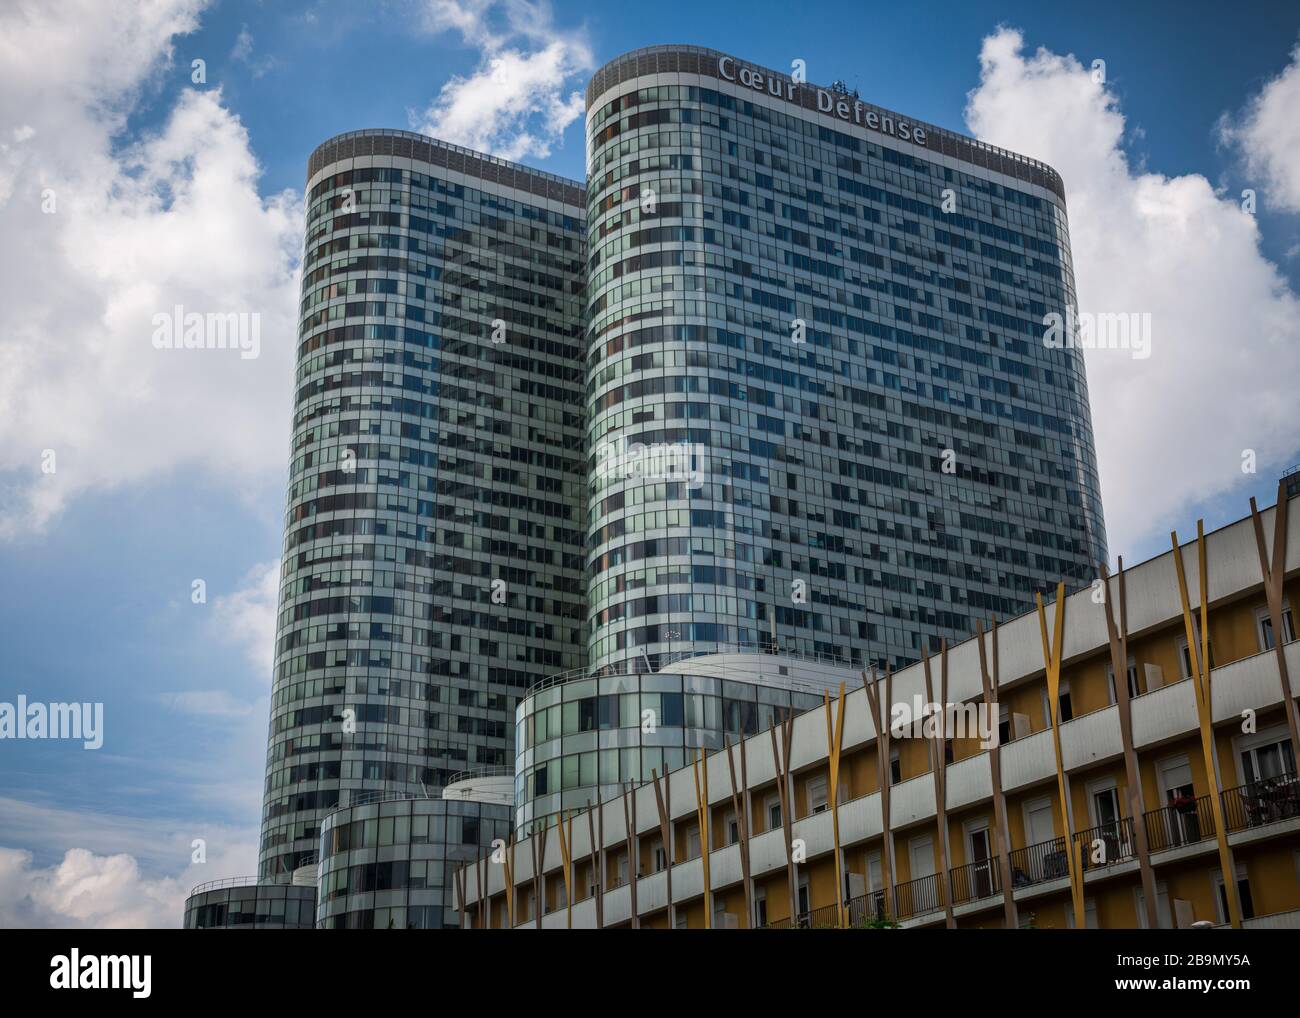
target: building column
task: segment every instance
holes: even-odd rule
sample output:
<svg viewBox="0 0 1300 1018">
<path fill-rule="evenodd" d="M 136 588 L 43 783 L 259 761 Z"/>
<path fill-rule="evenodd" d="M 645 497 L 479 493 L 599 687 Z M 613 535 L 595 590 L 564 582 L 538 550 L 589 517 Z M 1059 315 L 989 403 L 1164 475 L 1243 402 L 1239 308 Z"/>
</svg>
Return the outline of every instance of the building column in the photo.
<svg viewBox="0 0 1300 1018">
<path fill-rule="evenodd" d="M 838 810 L 838 793 L 844 722 L 844 710 L 845 684 L 841 681 L 837 709 L 833 711 L 829 692 L 824 692 L 824 703 L 828 756 L 828 787 L 832 824 L 837 914 L 838 927 L 842 929 L 847 927 L 848 916 L 845 902 L 843 854 L 840 837 Z"/>
<path fill-rule="evenodd" d="M 892 670 L 887 668 L 884 678 L 878 677 L 872 665 L 870 676 L 866 672 L 862 673 L 876 739 L 877 770 L 882 823 L 881 874 L 884 885 L 884 906 L 887 919 L 896 915 L 896 906 L 893 900 L 894 891 L 893 852 L 890 807 L 891 773 L 890 766 L 891 744 L 890 715 L 892 711 Z M 885 709 L 882 713 L 878 684 L 885 684 Z M 869 877 L 869 862 L 866 871 Z"/>
<path fill-rule="evenodd" d="M 1293 756 L 1300 768 L 1300 721 L 1285 656 L 1285 631 L 1282 617 L 1283 609 L 1288 513 L 1289 503 L 1284 482 L 1279 482 L 1275 508 L 1272 561 L 1269 565 L 1262 520 L 1253 497 L 1250 504 L 1263 581 L 1274 638 L 1274 650 L 1281 683 Z M 1293 622 L 1300 606 L 1293 606 Z"/>
<path fill-rule="evenodd" d="M 782 733 L 779 747 L 776 732 L 778 725 L 774 724 L 769 730 L 772 745 L 773 761 L 781 810 L 787 868 L 787 878 L 791 923 L 796 922 L 798 914 L 797 899 L 797 870 L 793 858 L 792 829 L 792 814 L 793 796 L 789 781 L 789 764 L 792 740 L 793 714 L 792 708 L 783 718 L 779 724 Z"/>
<path fill-rule="evenodd" d="M 946 807 L 946 768 L 945 739 L 948 677 L 947 660 L 947 639 L 941 641 L 941 689 L 939 707 L 933 734 L 929 739 L 938 831 L 937 846 L 939 855 L 936 885 L 944 906 L 946 928 L 956 928 L 950 885 L 947 812 Z M 934 704 L 930 659 L 927 650 L 923 649 L 922 659 L 927 701 Z"/>
<path fill-rule="evenodd" d="M 1112 604 L 1110 580 L 1105 563 L 1098 563 L 1098 571 L 1103 583 L 1103 601 L 1125 764 L 1128 803 L 1133 825 L 1148 928 L 1155 929 L 1159 927 L 1155 879 L 1150 857 L 1146 827 L 1144 801 L 1139 768 L 1132 732 L 1131 701 L 1127 683 L 1128 667 L 1128 634 L 1126 588 L 1123 560 L 1121 556 L 1118 560 L 1118 578 L 1119 619 L 1117 624 Z"/>
<path fill-rule="evenodd" d="M 1010 856 L 1010 839 L 1005 797 L 1002 783 L 1000 761 L 1001 739 L 996 737 L 989 751 L 990 776 L 994 811 L 995 837 L 1003 895 L 1004 911 L 1004 928 L 1019 929 L 1018 910 L 1015 901 Z M 1000 707 L 998 697 L 1000 674 L 998 628 L 996 621 L 992 623 L 990 633 L 992 648 L 992 673 L 987 665 L 989 657 L 982 622 L 976 621 L 976 633 L 984 703 L 996 735 L 1000 722 Z"/>
<path fill-rule="evenodd" d="M 745 741 L 742 733 L 739 743 L 741 766 L 741 777 L 739 785 L 730 742 L 726 740 L 726 750 L 733 806 L 736 815 L 739 838 L 739 851 L 742 871 L 743 893 L 746 906 L 747 928 L 753 929 L 755 925 L 754 895 L 750 867 L 749 847 L 750 831 L 747 794 L 747 775 Z"/>
<path fill-rule="evenodd" d="M 1069 873 L 1076 929 L 1086 929 L 1086 911 L 1084 897 L 1082 859 L 1074 839 L 1069 783 L 1065 775 L 1060 738 L 1059 703 L 1060 675 L 1065 607 L 1064 582 L 1057 582 L 1052 638 L 1049 642 L 1045 610 L 1041 593 L 1035 594 L 1041 634 L 1059 795 L 1060 800 L 1067 866 Z"/>
<path fill-rule="evenodd" d="M 1210 665 L 1209 659 L 1208 600 L 1208 569 L 1203 520 L 1197 520 L 1198 575 L 1200 600 L 1199 624 L 1193 614 L 1190 604 L 1183 559 L 1176 532 L 1170 532 L 1181 605 L 1193 674 L 1191 680 L 1194 687 L 1198 721 L 1207 780 L 1211 787 L 1211 805 L 1215 823 L 1220 862 L 1230 922 L 1233 928 L 1241 928 L 1242 920 L 1233 853 L 1227 839 L 1222 802 L 1222 783 L 1214 744 Z"/>
</svg>

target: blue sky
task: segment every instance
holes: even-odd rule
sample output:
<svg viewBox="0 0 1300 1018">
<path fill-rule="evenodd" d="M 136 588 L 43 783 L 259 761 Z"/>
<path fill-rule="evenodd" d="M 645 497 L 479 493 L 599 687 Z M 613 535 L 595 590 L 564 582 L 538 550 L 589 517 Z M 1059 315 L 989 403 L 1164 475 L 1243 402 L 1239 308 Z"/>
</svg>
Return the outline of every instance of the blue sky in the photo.
<svg viewBox="0 0 1300 1018">
<path fill-rule="evenodd" d="M 644 16 L 628 5 L 430 0 L 295 3 L 165 0 L 146 18 L 135 4 L 23 2 L 0 11 L 0 99 L 0 388 L 0 696 L 105 702 L 106 746 L 0 741 L 0 924 L 165 923 L 188 884 L 252 868 L 261 791 L 274 583 L 280 541 L 301 191 L 307 154 L 330 134 L 358 128 L 454 125 L 532 165 L 578 179 L 584 174 L 582 120 L 570 108 L 592 68 L 629 49 L 665 41 L 708 45 L 780 70 L 803 58 L 815 83 L 841 78 L 872 102 L 1047 159 L 1065 174 L 1082 300 L 1155 311 L 1171 324 L 1149 365 L 1088 362 L 1112 549 L 1133 562 L 1167 550 L 1169 528 L 1191 535 L 1200 514 L 1211 529 L 1245 514 L 1250 495 L 1271 504 L 1279 471 L 1297 460 L 1295 295 L 1300 289 L 1300 140 L 1279 111 L 1300 94 L 1294 53 L 1300 19 L 1293 4 L 1181 4 L 1178 15 L 1132 3 L 786 4 L 705 5 L 667 0 Z M 253 365 L 149 361 L 145 384 L 133 384 L 139 316 L 180 299 L 226 301 L 264 311 L 267 354 Z M 497 59 L 537 75 L 532 106 L 505 80 L 496 105 L 472 85 Z M 34 466 L 47 446 L 61 453 L 57 488 Z M 1246 187 L 1260 192 L 1258 213 L 1244 225 L 1235 198 Z M 42 218 L 33 209 L 44 186 L 59 192 L 60 213 Z M 106 883 L 117 889 L 96 906 L 73 892 Z M 1258 450 L 1257 474 L 1241 474 L 1236 450 Z M 1090 87 L 1083 69 L 1104 58 L 1106 82 Z M 192 839 L 207 839 L 208 863 L 191 864 Z M 1207 408 L 1226 393 L 1252 413 Z M 191 60 L 206 60 L 207 83 L 192 85 Z M 206 581 L 207 603 L 190 602 L 193 579 Z"/>
</svg>

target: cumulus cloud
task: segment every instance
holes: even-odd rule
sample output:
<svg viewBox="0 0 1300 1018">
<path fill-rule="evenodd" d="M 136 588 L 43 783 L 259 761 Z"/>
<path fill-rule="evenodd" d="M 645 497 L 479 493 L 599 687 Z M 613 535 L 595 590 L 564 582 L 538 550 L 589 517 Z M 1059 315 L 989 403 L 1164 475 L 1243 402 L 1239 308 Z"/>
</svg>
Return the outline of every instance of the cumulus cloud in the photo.
<svg viewBox="0 0 1300 1018">
<path fill-rule="evenodd" d="M 67 810 L 0 798 L 0 814 L 8 837 L 20 838 L 47 855 L 49 844 L 80 846 L 59 850 L 43 865 L 34 852 L 0 845 L 0 928 L 102 928 L 177 927 L 182 922 L 184 902 L 193 886 L 208 880 L 256 873 L 256 833 L 252 830 L 109 816 L 91 812 Z M 203 861 L 195 862 L 195 839 L 203 840 Z"/>
<path fill-rule="evenodd" d="M 1300 43 L 1291 52 L 1291 61 L 1280 74 L 1271 80 L 1250 100 L 1239 122 L 1226 117 L 1221 123 L 1221 135 L 1225 141 L 1239 147 L 1249 171 L 1260 176 L 1271 205 L 1290 212 L 1300 212 Z"/>
<path fill-rule="evenodd" d="M 480 61 L 473 74 L 452 76 L 423 114 L 412 116 L 412 127 L 434 137 L 517 161 L 529 155 L 545 159 L 566 129 L 585 112 L 580 77 L 594 65 L 591 52 L 581 32 L 563 32 L 554 26 L 549 5 L 528 0 L 428 0 L 423 9 L 421 26 L 432 33 L 457 32 L 465 44 L 480 50 Z"/>
<path fill-rule="evenodd" d="M 245 576 L 238 589 L 227 595 L 218 596 L 214 603 L 216 621 L 224 638 L 242 646 L 248 659 L 260 676 L 269 677 L 273 665 L 280 564 L 278 560 L 255 565 Z"/>
<path fill-rule="evenodd" d="M 1253 449 L 1261 469 L 1278 467 L 1300 447 L 1300 420 L 1295 413 L 1295 394 L 1300 387 L 1300 304 L 1275 266 L 1261 252 L 1256 219 L 1198 174 L 1168 176 L 1136 170 L 1124 152 L 1125 120 L 1116 97 L 1074 57 L 1042 50 L 1026 55 L 1020 32 L 1004 28 L 983 40 L 980 82 L 967 98 L 966 121 L 980 139 L 1047 161 L 1064 177 L 1080 312 L 1148 312 L 1152 315 L 1151 357 L 1140 361 L 1124 350 L 1087 350 L 1086 364 L 1111 554 L 1130 554 L 1145 540 L 1158 543 L 1173 525 L 1185 529 L 1190 508 L 1241 483 L 1244 451 Z"/>
<path fill-rule="evenodd" d="M 219 86 L 190 87 L 190 69 L 172 64 L 173 40 L 196 29 L 199 0 L 41 3 L 32 0 L 0 8 L 0 209 L 8 242 L 0 248 L 0 538 L 38 529 L 81 494 L 157 478 L 180 467 L 196 467 L 248 496 L 279 475 L 286 460 L 301 219 L 300 199 L 288 192 L 265 199 L 257 191 L 259 168 L 240 120 L 224 104 Z M 154 348 L 155 316 L 177 309 L 202 315 L 257 314 L 260 327 L 259 357 L 243 358 L 238 350 Z M 155 133 L 135 139 L 124 135 L 128 116 L 160 94 L 169 113 Z"/>
</svg>

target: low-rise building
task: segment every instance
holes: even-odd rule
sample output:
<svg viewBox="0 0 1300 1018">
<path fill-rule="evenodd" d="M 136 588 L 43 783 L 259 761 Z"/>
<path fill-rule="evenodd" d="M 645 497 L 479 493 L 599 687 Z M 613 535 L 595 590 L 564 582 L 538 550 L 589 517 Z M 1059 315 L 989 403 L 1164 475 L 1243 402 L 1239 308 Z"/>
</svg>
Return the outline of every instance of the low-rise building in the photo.
<svg viewBox="0 0 1300 1018">
<path fill-rule="evenodd" d="M 709 753 L 590 809 L 566 810 L 540 829 L 458 873 L 463 925 L 478 927 L 752 927 L 869 925 L 996 927 L 1300 926 L 1300 790 L 1294 677 L 1300 670 L 1292 607 L 1300 596 L 1300 513 L 1281 485 L 1276 505 L 1212 532 L 1172 536 L 1171 550 L 1066 596 L 1063 586 L 1030 611 L 889 675 L 870 674 L 813 709 Z M 945 707 L 926 721 L 928 703 Z"/>
</svg>

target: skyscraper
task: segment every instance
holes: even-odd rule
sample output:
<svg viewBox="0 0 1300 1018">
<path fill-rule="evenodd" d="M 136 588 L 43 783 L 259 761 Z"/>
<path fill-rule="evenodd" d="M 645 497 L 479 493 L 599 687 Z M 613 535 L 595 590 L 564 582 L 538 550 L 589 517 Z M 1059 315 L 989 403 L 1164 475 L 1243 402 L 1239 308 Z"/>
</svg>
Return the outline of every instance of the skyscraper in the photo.
<svg viewBox="0 0 1300 1018">
<path fill-rule="evenodd" d="M 315 857 L 323 816 L 364 793 L 426 794 L 459 771 L 512 765 L 514 703 L 530 683 L 583 661 L 581 354 L 579 304 L 584 212 L 580 185 L 404 131 L 360 131 L 332 138 L 311 155 L 290 468 L 260 862 L 262 878 L 276 879 Z"/>
<path fill-rule="evenodd" d="M 1044 346 L 1043 317 L 1075 305 L 1064 191 L 1059 175 L 1043 164 L 865 103 L 842 88 L 818 88 L 720 52 L 687 46 L 656 46 L 619 56 L 596 73 L 587 88 L 587 384 L 590 664 L 610 667 L 720 644 L 777 643 L 785 651 L 899 665 L 969 632 L 975 620 L 1021 612 L 1046 582 L 1090 580 L 1106 551 L 1082 352 Z M 602 460 L 660 443 L 682 443 L 692 448 L 692 479 L 648 479 L 634 470 L 598 470 Z"/>
<path fill-rule="evenodd" d="M 1075 305 L 1063 185 L 1051 167 L 867 104 L 841 87 L 820 88 L 710 49 L 663 45 L 623 55 L 597 72 L 587 90 L 588 183 L 583 185 L 409 132 L 371 129 L 333 137 L 311 155 L 290 467 L 259 876 L 276 883 L 316 862 L 327 829 L 332 926 L 373 922 L 369 868 L 353 886 L 352 832 L 400 815 L 435 826 L 455 810 L 372 806 L 436 795 L 454 775 L 514 769 L 516 822 L 536 822 L 802 707 L 867 663 L 900 665 L 969 632 L 976 620 L 1014 615 L 1059 578 L 1081 585 L 1106 554 L 1082 353 L 1042 342 L 1044 317 Z M 407 859 L 430 887 L 467 846 L 443 830 Z M 446 897 L 395 904 L 387 919 L 437 923 Z M 485 838 L 502 824 L 495 801 L 463 828 Z"/>
</svg>

